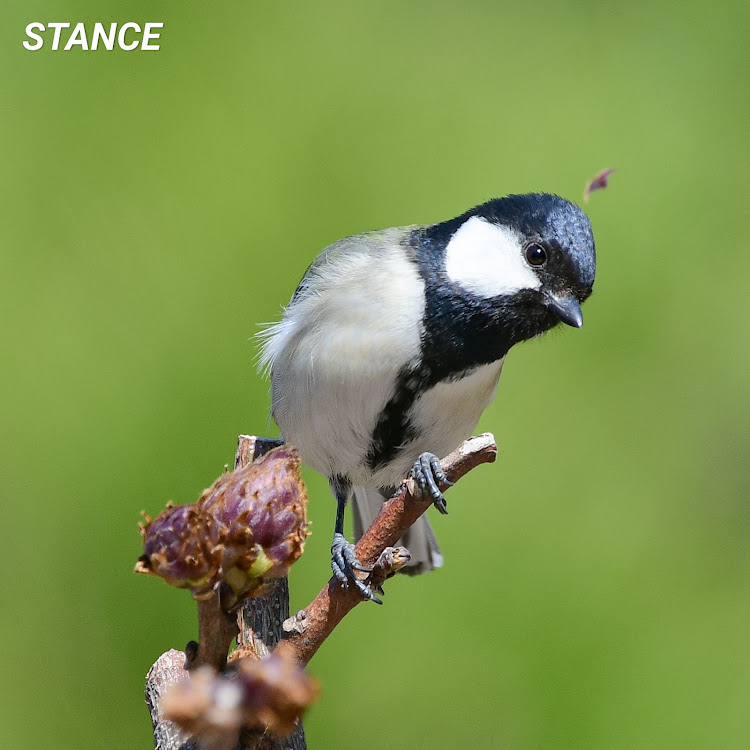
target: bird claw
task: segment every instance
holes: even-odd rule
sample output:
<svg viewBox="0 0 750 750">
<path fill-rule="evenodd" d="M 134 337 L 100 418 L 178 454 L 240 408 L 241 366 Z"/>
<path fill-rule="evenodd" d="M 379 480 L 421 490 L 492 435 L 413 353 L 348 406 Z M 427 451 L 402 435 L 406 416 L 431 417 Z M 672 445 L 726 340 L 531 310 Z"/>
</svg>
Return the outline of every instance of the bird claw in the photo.
<svg viewBox="0 0 750 750">
<path fill-rule="evenodd" d="M 355 576 L 354 570 L 371 573 L 373 569 L 364 566 L 357 560 L 354 550 L 354 545 L 346 540 L 342 534 L 335 532 L 331 549 L 331 562 L 333 574 L 344 587 L 348 588 L 349 582 L 353 583 L 363 597 L 378 604 L 383 603 L 368 586 Z"/>
<path fill-rule="evenodd" d="M 454 485 L 447 478 L 436 455 L 426 452 L 420 455 L 411 470 L 411 475 L 424 495 L 428 494 L 432 497 L 435 508 L 442 514 L 448 514 L 447 505 L 443 494 L 438 485 L 438 481 L 448 486 Z"/>
</svg>

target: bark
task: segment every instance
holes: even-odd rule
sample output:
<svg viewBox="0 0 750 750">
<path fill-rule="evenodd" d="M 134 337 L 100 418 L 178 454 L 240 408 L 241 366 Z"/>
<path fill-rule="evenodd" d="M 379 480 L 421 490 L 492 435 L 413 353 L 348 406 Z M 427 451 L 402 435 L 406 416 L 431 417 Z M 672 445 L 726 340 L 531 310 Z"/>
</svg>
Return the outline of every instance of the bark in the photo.
<svg viewBox="0 0 750 750">
<path fill-rule="evenodd" d="M 156 750 L 192 750 L 198 746 L 189 736 L 174 723 L 163 718 L 159 708 L 161 700 L 171 686 L 188 679 L 189 674 L 185 668 L 186 657 L 184 652 L 173 649 L 161 655 L 148 672 L 146 680 L 145 699 L 151 715 L 154 734 L 154 745 Z"/>
</svg>

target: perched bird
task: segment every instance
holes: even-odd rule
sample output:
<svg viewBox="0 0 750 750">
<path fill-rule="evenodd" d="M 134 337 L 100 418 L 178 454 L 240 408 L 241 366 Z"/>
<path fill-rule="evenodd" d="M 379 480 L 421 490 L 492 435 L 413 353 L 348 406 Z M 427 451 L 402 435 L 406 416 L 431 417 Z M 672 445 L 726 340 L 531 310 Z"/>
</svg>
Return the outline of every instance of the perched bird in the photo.
<svg viewBox="0 0 750 750">
<path fill-rule="evenodd" d="M 589 220 L 577 205 L 550 194 L 524 194 L 491 200 L 449 221 L 368 232 L 340 240 L 323 250 L 306 272 L 280 321 L 263 332 L 261 362 L 271 373 L 273 415 L 285 440 L 295 446 L 306 463 L 328 478 L 338 504 L 332 548 L 332 571 L 343 584 L 353 583 L 365 598 L 380 601 L 353 573 L 363 569 L 344 535 L 344 508 L 354 495 L 355 531 L 360 535 L 382 504 L 407 475 L 413 476 L 422 491 L 430 494 L 438 511 L 448 512 L 437 482 L 445 480 L 437 457 L 447 455 L 474 431 L 481 413 L 494 397 L 505 356 L 513 345 L 548 331 L 561 321 L 578 329 L 583 324 L 580 304 L 591 294 L 595 275 L 595 245 Z M 404 540 L 417 573 L 442 565 L 442 558 L 432 529 L 423 515 Z"/>
</svg>

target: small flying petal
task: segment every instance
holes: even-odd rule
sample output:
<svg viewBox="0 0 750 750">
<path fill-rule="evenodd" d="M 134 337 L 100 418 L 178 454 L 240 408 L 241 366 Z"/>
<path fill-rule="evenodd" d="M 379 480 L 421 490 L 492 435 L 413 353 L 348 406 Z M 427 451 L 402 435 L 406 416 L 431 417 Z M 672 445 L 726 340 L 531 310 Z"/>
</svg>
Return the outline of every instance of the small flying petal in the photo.
<svg viewBox="0 0 750 750">
<path fill-rule="evenodd" d="M 592 192 L 606 188 L 608 186 L 609 178 L 616 170 L 612 168 L 606 168 L 597 173 L 593 179 L 588 183 L 584 191 L 583 198 L 584 202 L 588 202 L 589 197 Z"/>
</svg>

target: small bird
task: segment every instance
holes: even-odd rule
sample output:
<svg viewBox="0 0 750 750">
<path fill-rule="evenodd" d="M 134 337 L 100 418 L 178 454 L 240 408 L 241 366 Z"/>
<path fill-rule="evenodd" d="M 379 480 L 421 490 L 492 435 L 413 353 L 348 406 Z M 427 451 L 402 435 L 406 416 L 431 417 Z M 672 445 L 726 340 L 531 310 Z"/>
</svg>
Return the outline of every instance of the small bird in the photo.
<svg viewBox="0 0 750 750">
<path fill-rule="evenodd" d="M 340 240 L 323 250 L 308 268 L 280 321 L 262 332 L 261 365 L 271 374 L 272 414 L 285 440 L 296 447 L 304 461 L 327 478 L 338 504 L 331 552 L 333 573 L 343 585 L 354 584 L 365 598 L 382 603 L 354 573 L 364 569 L 344 535 L 344 511 L 350 496 L 354 496 L 355 532 L 359 537 L 381 505 L 407 476 L 412 476 L 423 493 L 428 493 L 440 513 L 448 513 L 438 482 L 447 482 L 437 457 L 447 455 L 472 433 L 484 409 L 494 397 L 506 354 L 513 345 L 548 331 L 560 322 L 579 329 L 582 324 L 581 303 L 591 294 L 595 275 L 595 246 L 589 219 L 578 206 L 556 195 L 536 193 L 496 198 L 445 222 L 370 231 Z M 424 572 L 443 564 L 438 544 L 426 517 L 422 516 L 402 541 L 412 553 L 410 572 Z"/>
</svg>

